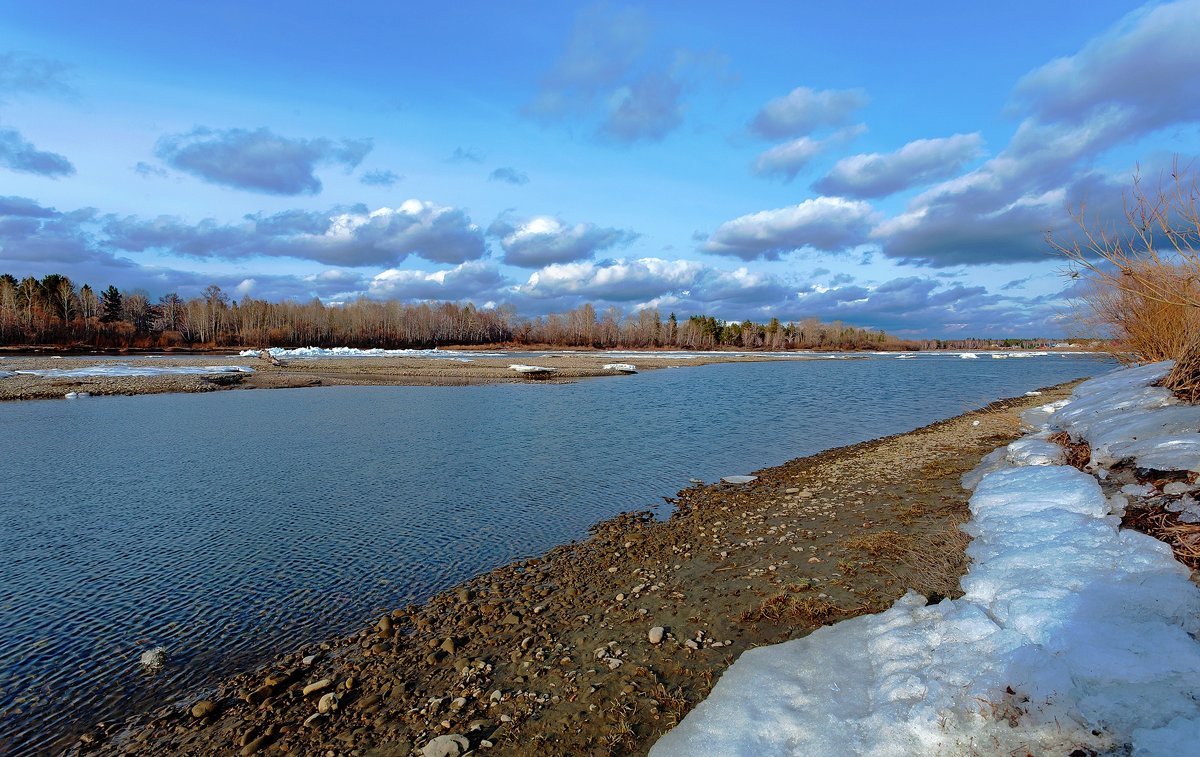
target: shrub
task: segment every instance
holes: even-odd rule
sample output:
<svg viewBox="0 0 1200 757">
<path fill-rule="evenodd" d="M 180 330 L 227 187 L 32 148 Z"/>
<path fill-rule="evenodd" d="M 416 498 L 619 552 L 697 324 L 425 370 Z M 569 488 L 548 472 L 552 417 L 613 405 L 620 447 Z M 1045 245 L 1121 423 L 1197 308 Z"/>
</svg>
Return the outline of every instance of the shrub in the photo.
<svg viewBox="0 0 1200 757">
<path fill-rule="evenodd" d="M 1086 282 L 1080 298 L 1085 321 L 1114 340 L 1114 348 L 1126 358 L 1139 361 L 1176 360 L 1176 366 L 1164 384 L 1185 398 L 1195 399 L 1200 391 L 1200 188 L 1194 170 L 1181 171 L 1177 160 L 1170 174 L 1153 192 L 1145 190 L 1137 173 L 1125 201 L 1125 219 L 1120 231 L 1088 217 L 1084 205 L 1072 214 L 1078 228 L 1076 237 L 1064 241 L 1047 234 L 1049 246 L 1068 261 L 1070 277 Z"/>
</svg>

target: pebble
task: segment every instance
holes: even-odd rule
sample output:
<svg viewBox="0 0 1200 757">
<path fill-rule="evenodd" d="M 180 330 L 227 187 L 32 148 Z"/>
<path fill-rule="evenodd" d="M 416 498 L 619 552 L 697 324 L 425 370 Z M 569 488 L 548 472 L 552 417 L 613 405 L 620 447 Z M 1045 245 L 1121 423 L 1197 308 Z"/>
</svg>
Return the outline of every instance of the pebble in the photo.
<svg viewBox="0 0 1200 757">
<path fill-rule="evenodd" d="M 216 704 L 210 700 L 205 699 L 197 702 L 191 707 L 191 715 L 197 719 L 201 719 L 210 715 L 216 711 Z"/>
<path fill-rule="evenodd" d="M 321 697 L 318 704 L 318 712 L 321 714 L 326 714 L 337 710 L 339 696 L 333 692 L 329 692 Z"/>
<path fill-rule="evenodd" d="M 459 734 L 450 734 L 435 737 L 420 750 L 423 757 L 459 757 L 470 749 L 469 741 L 463 736 Z"/>
<path fill-rule="evenodd" d="M 331 679 L 325 678 L 306 685 L 301 692 L 305 696 L 324 690 L 332 685 Z"/>
<path fill-rule="evenodd" d="M 1172 482 L 1163 486 L 1162 490 L 1165 495 L 1180 495 L 1191 491 L 1192 487 L 1185 483 L 1181 482 Z"/>
<path fill-rule="evenodd" d="M 665 634 L 665 629 L 660 626 L 655 626 L 649 630 L 648 637 L 649 642 L 656 645 L 662 642 Z"/>
</svg>

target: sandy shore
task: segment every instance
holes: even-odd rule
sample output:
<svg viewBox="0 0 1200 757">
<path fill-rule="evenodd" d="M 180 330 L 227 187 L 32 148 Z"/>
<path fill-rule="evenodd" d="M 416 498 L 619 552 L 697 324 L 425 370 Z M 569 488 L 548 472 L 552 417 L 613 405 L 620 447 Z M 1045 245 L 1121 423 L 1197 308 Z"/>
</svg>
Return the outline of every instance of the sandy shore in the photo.
<svg viewBox="0 0 1200 757">
<path fill-rule="evenodd" d="M 910 586 L 933 598 L 957 594 L 957 579 L 965 569 L 966 538 L 956 527 L 967 518 L 967 496 L 958 481 L 987 452 L 1017 437 L 1019 410 L 1068 395 L 1062 387 L 1035 396 L 1006 401 L 916 431 L 830 451 L 759 472 L 752 484 L 696 486 L 680 492 L 671 520 L 659 524 L 643 513 L 627 514 L 595 526 L 592 538 L 483 574 L 420 605 L 396 609 L 348 637 L 280 652 L 274 663 L 209 691 L 121 723 L 92 728 L 77 744 L 84 754 L 212 754 L 410 755 L 438 736 L 461 736 L 482 753 L 502 755 L 640 754 L 706 695 L 720 675 L 745 649 L 805 635 L 820 625 L 886 608 Z"/>
<path fill-rule="evenodd" d="M 798 355 L 794 358 L 711 354 L 683 359 L 642 354 L 632 357 L 625 353 L 614 355 L 598 352 L 531 357 L 516 353 L 502 357 L 469 356 L 470 363 L 451 358 L 409 357 L 291 359 L 278 366 L 257 358 L 213 355 L 163 358 L 131 357 L 127 359 L 24 357 L 0 356 L 0 377 L 6 372 L 29 370 L 65 371 L 117 364 L 153 368 L 176 366 L 245 366 L 254 372 L 140 376 L 88 376 L 84 377 L 16 375 L 0 378 L 0 400 L 45 399 L 62 398 L 67 392 L 86 392 L 93 395 L 127 395 L 178 392 L 202 392 L 231 389 L 278 388 L 349 385 L 460 385 L 536 381 L 559 383 L 601 376 L 622 376 L 619 372 L 603 369 L 604 364 L 633 362 L 640 371 L 734 362 L 750 362 L 789 359 L 808 360 L 825 358 Z M 555 369 L 551 374 L 528 377 L 508 369 L 511 364 L 531 364 Z"/>
</svg>

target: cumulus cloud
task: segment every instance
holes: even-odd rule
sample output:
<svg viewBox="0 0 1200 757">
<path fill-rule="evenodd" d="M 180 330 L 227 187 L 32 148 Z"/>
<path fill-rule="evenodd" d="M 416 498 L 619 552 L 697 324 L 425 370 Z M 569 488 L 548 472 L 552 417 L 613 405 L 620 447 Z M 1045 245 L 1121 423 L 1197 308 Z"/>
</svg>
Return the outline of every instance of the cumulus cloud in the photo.
<svg viewBox="0 0 1200 757">
<path fill-rule="evenodd" d="M 527 281 L 514 289 L 515 300 L 525 310 L 555 311 L 574 307 L 584 302 L 613 303 L 627 310 L 643 307 L 673 307 L 688 312 L 734 312 L 743 313 L 786 297 L 789 289 L 769 274 L 750 271 L 744 267 L 731 271 L 717 269 L 699 262 L 680 259 L 641 258 L 630 260 L 589 261 L 550 265 L 530 275 Z"/>
<path fill-rule="evenodd" d="M 1132 12 L 1106 33 L 1088 43 L 1077 54 L 1056 59 L 1025 76 L 1017 86 L 1016 95 L 1032 109 L 1034 116 L 1045 122 L 1085 123 L 1102 111 L 1118 110 L 1126 137 L 1171 124 L 1200 119 L 1200 47 L 1194 43 L 1200 31 L 1200 2 L 1188 1 L 1151 5 Z"/>
<path fill-rule="evenodd" d="M 897 151 L 885 154 L 875 153 L 854 155 L 838 161 L 827 175 L 813 185 L 814 189 L 825 194 L 863 198 L 883 197 L 904 189 L 953 176 L 968 162 L 979 156 L 982 150 L 982 136 L 978 133 L 968 134 L 956 134 L 946 138 L 922 139 L 909 142 Z"/>
<path fill-rule="evenodd" d="M 1063 233 L 1066 229 L 1066 207 L 1086 200 L 1099 217 L 1115 221 L 1124 217 L 1120 203 L 1122 182 L 1096 173 L 1091 165 L 1108 151 L 1165 128 L 1200 121 L 1200 78 L 1186 73 L 1200 70 L 1200 52 L 1192 41 L 1200 35 L 1200 4 L 1194 0 L 1153 6 L 1133 12 L 1074 55 L 1058 59 L 1030 73 L 1016 86 L 1016 102 L 1030 111 L 1002 152 L 966 174 L 941 182 L 918 195 L 901 214 L 881 225 L 875 234 L 885 255 L 906 261 L 938 266 L 1044 259 L 1046 251 L 1041 234 L 1047 230 Z M 1167 87 L 1147 83 L 1163 82 L 1164 72 L 1179 72 Z"/>
<path fill-rule="evenodd" d="M 750 123 L 751 130 L 763 138 L 780 139 L 805 136 L 821 128 L 839 126 L 849 121 L 852 114 L 866 105 L 869 101 L 866 93 L 859 89 L 839 90 L 816 90 L 806 87 L 798 87 L 786 95 L 770 100 L 759 112 Z"/>
<path fill-rule="evenodd" d="M 374 276 L 370 281 L 368 291 L 371 296 L 384 299 L 487 302 L 495 299 L 497 291 L 507 282 L 495 267 L 478 261 L 470 261 L 448 269 L 430 272 L 417 270 L 388 269 Z"/>
<path fill-rule="evenodd" d="M 519 267 L 536 268 L 556 263 L 565 263 L 589 258 L 600 251 L 628 244 L 638 237 L 636 233 L 615 228 L 606 228 L 587 223 L 581 223 L 571 226 L 557 218 L 549 216 L 536 216 L 528 219 L 516 221 L 501 216 L 488 228 L 488 234 L 497 238 L 504 253 L 503 262 Z"/>
<path fill-rule="evenodd" d="M 562 54 L 543 79 L 536 98 L 522 109 L 528 115 L 546 122 L 574 118 L 598 122 L 596 134 L 603 141 L 621 144 L 662 140 L 683 122 L 686 95 L 706 73 L 723 70 L 725 57 L 712 53 L 699 53 L 682 49 L 667 52 L 652 45 L 652 27 L 644 11 L 630 8 L 616 9 L 600 4 L 579 11 Z"/>
<path fill-rule="evenodd" d="M 840 251 L 867 241 L 873 218 L 871 206 L 865 202 L 833 197 L 818 197 L 787 208 L 763 211 L 739 217 L 721 224 L 702 247 L 702 251 L 750 260 L 761 258 L 774 259 L 785 253 L 806 248 L 828 252 Z"/>
<path fill-rule="evenodd" d="M 860 125 L 840 130 L 831 136 L 824 139 L 816 139 L 807 136 L 798 138 L 770 148 L 759 155 L 753 167 L 754 173 L 760 176 L 779 175 L 789 182 L 813 160 L 833 147 L 845 144 L 865 132 L 865 126 Z"/>
<path fill-rule="evenodd" d="M 916 338 L 937 336 L 986 337 L 1014 337 L 1059 336 L 1063 334 L 1062 314 L 1067 303 L 1059 296 L 1028 298 L 998 295 L 981 286 L 946 285 L 935 278 L 912 276 L 896 278 L 869 286 L 856 285 L 827 287 L 809 286 L 787 300 L 779 309 L 780 318 L 801 318 L 813 316 L 825 321 L 839 320 L 861 326 L 879 328 L 900 336 Z"/>
<path fill-rule="evenodd" d="M 492 171 L 489 175 L 488 181 L 499 181 L 519 186 L 527 184 L 530 180 L 528 176 L 523 172 L 511 167 L 500 167 Z"/>
<path fill-rule="evenodd" d="M 482 231 L 463 210 L 414 199 L 394 208 L 380 208 L 371 212 L 361 205 L 322 212 L 295 210 L 269 215 L 248 215 L 238 224 L 222 224 L 209 218 L 193 224 L 171 216 L 147 220 L 134 217 L 106 217 L 104 227 L 110 244 L 121 250 L 138 251 L 153 249 L 179 255 L 232 259 L 259 255 L 300 258 L 337 266 L 394 265 L 413 254 L 432 262 L 453 264 L 481 258 L 485 251 Z"/>
<path fill-rule="evenodd" d="M 360 177 L 360 182 L 365 185 L 370 186 L 391 187 L 403 179 L 403 177 L 391 170 L 371 170 L 363 173 Z"/>
<path fill-rule="evenodd" d="M 214 130 L 198 126 L 190 133 L 162 136 L 156 147 L 156 155 L 173 168 L 189 173 L 211 183 L 245 190 L 281 195 L 318 194 L 323 186 L 314 173 L 318 165 L 339 164 L 352 171 L 372 149 L 372 140 L 293 139 L 277 135 L 265 128 Z"/>
<path fill-rule="evenodd" d="M 15 171 L 34 174 L 50 178 L 57 178 L 74 174 L 76 169 L 67 158 L 56 153 L 39 150 L 15 129 L 0 127 L 0 166 Z"/>
</svg>

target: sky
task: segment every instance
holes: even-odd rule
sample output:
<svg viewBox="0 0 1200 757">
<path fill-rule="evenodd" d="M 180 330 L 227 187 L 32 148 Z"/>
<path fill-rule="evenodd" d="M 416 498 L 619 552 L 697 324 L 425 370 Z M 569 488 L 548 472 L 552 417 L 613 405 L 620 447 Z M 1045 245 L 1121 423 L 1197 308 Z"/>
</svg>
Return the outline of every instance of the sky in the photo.
<svg viewBox="0 0 1200 757">
<path fill-rule="evenodd" d="M 989 3 L 935 2 L 556 3 L 262 2 L 115 2 L 0 3 L 0 271 L 19 276 L 64 273 L 80 284 L 192 296 L 214 282 L 235 299 L 467 301 L 533 316 L 592 304 L 739 320 L 838 320 L 907 337 L 1062 337 L 1077 332 L 1070 301 L 1077 290 L 1044 240 L 1046 230 L 1071 239 L 1071 209 L 1083 204 L 1101 223 L 1118 224 L 1134 172 L 1155 184 L 1176 160 L 1190 168 L 1200 143 L 1200 0 L 1143 5 L 1105 0 Z"/>
</svg>

